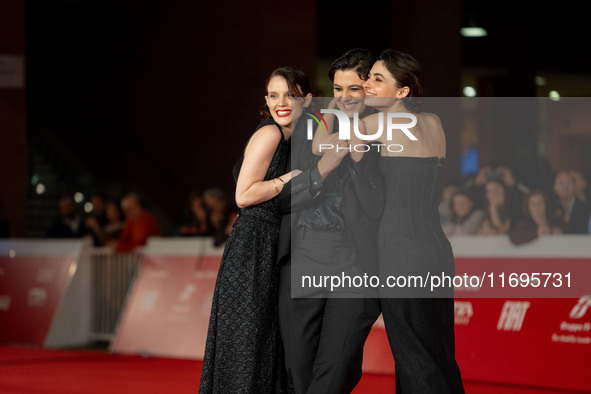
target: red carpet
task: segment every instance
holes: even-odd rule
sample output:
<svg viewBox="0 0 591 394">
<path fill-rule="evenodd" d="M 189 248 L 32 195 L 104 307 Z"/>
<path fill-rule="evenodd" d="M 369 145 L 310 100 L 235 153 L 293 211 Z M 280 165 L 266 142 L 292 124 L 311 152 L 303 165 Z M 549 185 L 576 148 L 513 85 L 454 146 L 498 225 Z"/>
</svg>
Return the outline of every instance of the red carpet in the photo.
<svg viewBox="0 0 591 394">
<path fill-rule="evenodd" d="M 103 351 L 75 350 L 52 350 L 14 346 L 0 346 L 0 394 L 32 394 L 43 393 L 76 394 L 132 394 L 137 393 L 150 394 L 175 393 L 173 394 L 197 393 L 199 376 L 201 371 L 201 362 L 197 361 L 111 354 Z M 466 382 L 466 394 L 554 394 L 567 392 Z M 394 393 L 394 376 L 365 374 L 353 394 Z"/>
</svg>

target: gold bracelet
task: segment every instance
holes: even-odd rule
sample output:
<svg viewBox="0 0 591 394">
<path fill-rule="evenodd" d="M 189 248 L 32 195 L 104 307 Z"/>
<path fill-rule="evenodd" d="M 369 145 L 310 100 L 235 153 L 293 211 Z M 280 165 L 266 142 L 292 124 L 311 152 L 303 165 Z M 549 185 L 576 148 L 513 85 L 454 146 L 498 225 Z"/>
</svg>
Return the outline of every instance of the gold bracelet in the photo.
<svg viewBox="0 0 591 394">
<path fill-rule="evenodd" d="M 272 179 L 272 182 L 277 193 L 278 195 L 280 192 L 280 191 L 277 186 L 275 182 L 275 179 Z"/>
<path fill-rule="evenodd" d="M 283 178 L 277 177 L 278 180 L 281 181 L 282 184 L 285 185 L 285 182 L 281 179 Z"/>
</svg>

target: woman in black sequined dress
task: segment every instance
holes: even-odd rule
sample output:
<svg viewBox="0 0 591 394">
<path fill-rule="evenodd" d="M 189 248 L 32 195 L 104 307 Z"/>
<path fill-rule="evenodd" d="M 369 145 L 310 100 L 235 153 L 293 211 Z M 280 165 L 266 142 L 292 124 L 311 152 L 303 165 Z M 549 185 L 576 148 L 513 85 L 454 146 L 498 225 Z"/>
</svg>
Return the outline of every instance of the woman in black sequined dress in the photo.
<svg viewBox="0 0 591 394">
<path fill-rule="evenodd" d="M 290 139 L 292 127 L 301 114 L 305 98 L 312 93 L 311 84 L 303 72 L 289 67 L 276 69 L 270 76 L 266 85 L 266 106 L 262 112 L 263 120 L 248 142 L 237 174 L 236 203 L 241 208 L 239 216 L 227 241 L 218 273 L 213 299 L 199 392 L 227 394 L 249 393 L 258 394 L 291 393 L 292 389 L 285 370 L 283 350 L 278 325 L 277 307 L 278 271 L 276 260 L 280 218 L 276 197 L 291 177 L 297 175 L 296 170 L 286 173 Z"/>
</svg>

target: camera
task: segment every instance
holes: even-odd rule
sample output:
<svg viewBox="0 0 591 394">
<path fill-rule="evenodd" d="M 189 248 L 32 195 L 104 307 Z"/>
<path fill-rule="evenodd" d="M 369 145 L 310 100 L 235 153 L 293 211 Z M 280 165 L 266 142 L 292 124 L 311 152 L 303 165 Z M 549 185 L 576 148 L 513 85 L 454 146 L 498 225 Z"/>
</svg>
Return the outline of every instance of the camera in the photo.
<svg viewBox="0 0 591 394">
<path fill-rule="evenodd" d="M 495 181 L 502 182 L 503 180 L 503 173 L 500 171 L 489 171 L 485 173 L 485 177 L 487 181 Z"/>
</svg>

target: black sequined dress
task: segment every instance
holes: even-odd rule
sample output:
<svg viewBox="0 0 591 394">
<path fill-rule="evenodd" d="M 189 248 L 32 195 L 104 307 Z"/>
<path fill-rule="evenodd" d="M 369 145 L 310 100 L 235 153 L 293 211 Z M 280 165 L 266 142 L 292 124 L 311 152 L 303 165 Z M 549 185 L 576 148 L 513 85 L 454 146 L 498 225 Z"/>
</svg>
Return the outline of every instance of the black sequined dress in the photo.
<svg viewBox="0 0 591 394">
<path fill-rule="evenodd" d="M 199 393 L 237 394 L 242 393 L 264 394 L 290 393 L 284 362 L 284 354 L 279 331 L 277 310 L 279 270 L 276 260 L 280 221 L 280 216 L 277 198 L 257 205 L 243 208 L 226 243 L 215 286 L 201 378 Z M 283 135 L 266 173 L 265 180 L 276 178 L 286 172 L 289 144 Z M 257 129 L 274 122 L 266 120 Z"/>
</svg>

